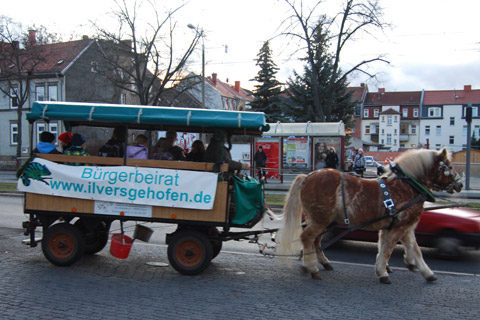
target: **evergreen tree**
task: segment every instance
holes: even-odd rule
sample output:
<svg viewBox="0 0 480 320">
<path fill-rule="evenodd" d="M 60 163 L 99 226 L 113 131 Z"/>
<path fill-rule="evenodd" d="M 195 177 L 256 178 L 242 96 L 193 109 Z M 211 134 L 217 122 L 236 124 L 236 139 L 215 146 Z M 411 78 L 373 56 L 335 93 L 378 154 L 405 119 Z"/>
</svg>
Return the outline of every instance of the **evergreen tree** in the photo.
<svg viewBox="0 0 480 320">
<path fill-rule="evenodd" d="M 315 50 L 314 60 L 316 72 L 312 72 L 312 68 L 309 63 L 305 65 L 303 74 L 294 73 L 294 76 L 287 81 L 288 90 L 291 100 L 295 103 L 288 106 L 290 107 L 284 109 L 285 115 L 295 121 L 332 122 L 336 122 L 342 120 L 348 129 L 352 120 L 354 111 L 355 104 L 351 100 L 351 94 L 347 89 L 348 83 L 346 77 L 336 78 L 339 73 L 334 72 L 333 58 L 328 52 L 328 38 L 326 33 L 322 32 L 320 24 L 319 26 L 312 45 Z M 317 83 L 317 91 L 319 94 L 320 103 L 323 107 L 323 113 L 319 114 L 314 106 L 314 96 L 313 83 Z M 314 74 L 318 75 L 314 81 Z"/>
<path fill-rule="evenodd" d="M 276 80 L 275 76 L 279 69 L 273 61 L 272 58 L 272 53 L 269 46 L 269 41 L 266 41 L 260 50 L 256 60 L 256 65 L 260 67 L 260 70 L 257 75 L 253 80 L 260 84 L 256 85 L 253 94 L 256 100 L 250 104 L 253 110 L 263 112 L 267 115 L 267 121 L 271 122 L 275 122 L 283 118 L 282 114 L 281 99 L 280 95 L 281 93 L 281 83 Z"/>
</svg>

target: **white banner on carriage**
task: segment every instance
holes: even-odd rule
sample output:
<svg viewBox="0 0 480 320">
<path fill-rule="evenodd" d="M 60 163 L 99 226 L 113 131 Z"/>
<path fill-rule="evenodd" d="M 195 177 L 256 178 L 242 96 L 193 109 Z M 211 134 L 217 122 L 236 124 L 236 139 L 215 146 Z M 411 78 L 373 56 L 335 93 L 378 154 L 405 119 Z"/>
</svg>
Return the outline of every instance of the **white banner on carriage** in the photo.
<svg viewBox="0 0 480 320">
<path fill-rule="evenodd" d="M 59 164 L 43 159 L 37 158 L 25 168 L 17 184 L 18 191 L 84 199 L 155 206 L 175 207 L 208 210 L 212 209 L 215 198 L 218 177 L 216 173 L 192 171 L 122 166 L 106 166 L 102 167 L 90 166 L 72 166 Z"/>
</svg>

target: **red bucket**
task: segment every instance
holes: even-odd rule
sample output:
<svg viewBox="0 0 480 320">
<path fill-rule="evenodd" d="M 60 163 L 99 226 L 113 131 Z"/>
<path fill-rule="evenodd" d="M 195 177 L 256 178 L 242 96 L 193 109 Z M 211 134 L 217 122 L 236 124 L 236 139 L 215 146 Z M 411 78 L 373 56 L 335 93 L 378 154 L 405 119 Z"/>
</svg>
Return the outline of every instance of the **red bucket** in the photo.
<svg viewBox="0 0 480 320">
<path fill-rule="evenodd" d="M 128 256 L 133 243 L 133 239 L 125 235 L 121 234 L 112 234 L 110 250 L 111 255 L 112 255 L 117 258 L 124 259 L 126 259 Z"/>
</svg>

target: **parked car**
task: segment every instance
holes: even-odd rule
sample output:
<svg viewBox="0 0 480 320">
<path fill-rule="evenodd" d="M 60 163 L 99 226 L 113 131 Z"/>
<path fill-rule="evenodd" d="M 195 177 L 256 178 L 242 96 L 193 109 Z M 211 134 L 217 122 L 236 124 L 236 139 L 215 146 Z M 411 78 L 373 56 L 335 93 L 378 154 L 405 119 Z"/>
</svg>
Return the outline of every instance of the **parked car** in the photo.
<svg viewBox="0 0 480 320">
<path fill-rule="evenodd" d="M 365 156 L 365 162 L 366 166 L 374 166 L 376 161 L 375 162 L 375 158 L 372 156 Z"/>
<path fill-rule="evenodd" d="M 416 239 L 419 246 L 437 248 L 437 256 L 442 258 L 453 259 L 459 257 L 464 249 L 469 248 L 480 249 L 480 212 L 470 209 L 460 207 L 442 206 L 432 206 L 424 209 L 419 222 L 415 230 Z M 378 232 L 358 230 L 348 234 L 342 239 L 374 242 L 378 240 Z M 333 234 L 327 235 L 327 238 L 340 233 L 346 229 L 345 224 L 337 227 L 333 230 Z"/>
</svg>

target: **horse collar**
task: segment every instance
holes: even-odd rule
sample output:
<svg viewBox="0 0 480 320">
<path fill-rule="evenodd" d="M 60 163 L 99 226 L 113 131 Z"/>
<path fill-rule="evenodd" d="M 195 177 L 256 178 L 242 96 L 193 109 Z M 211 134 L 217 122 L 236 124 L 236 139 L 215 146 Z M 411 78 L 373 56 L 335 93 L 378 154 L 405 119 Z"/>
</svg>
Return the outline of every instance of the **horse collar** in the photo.
<svg viewBox="0 0 480 320">
<path fill-rule="evenodd" d="M 414 189 L 421 194 L 425 195 L 427 201 L 431 202 L 435 202 L 436 200 L 433 194 L 424 186 L 415 179 L 409 176 L 401 169 L 399 165 L 395 164 L 391 166 L 391 170 L 396 174 L 399 179 L 403 179 Z"/>
</svg>

